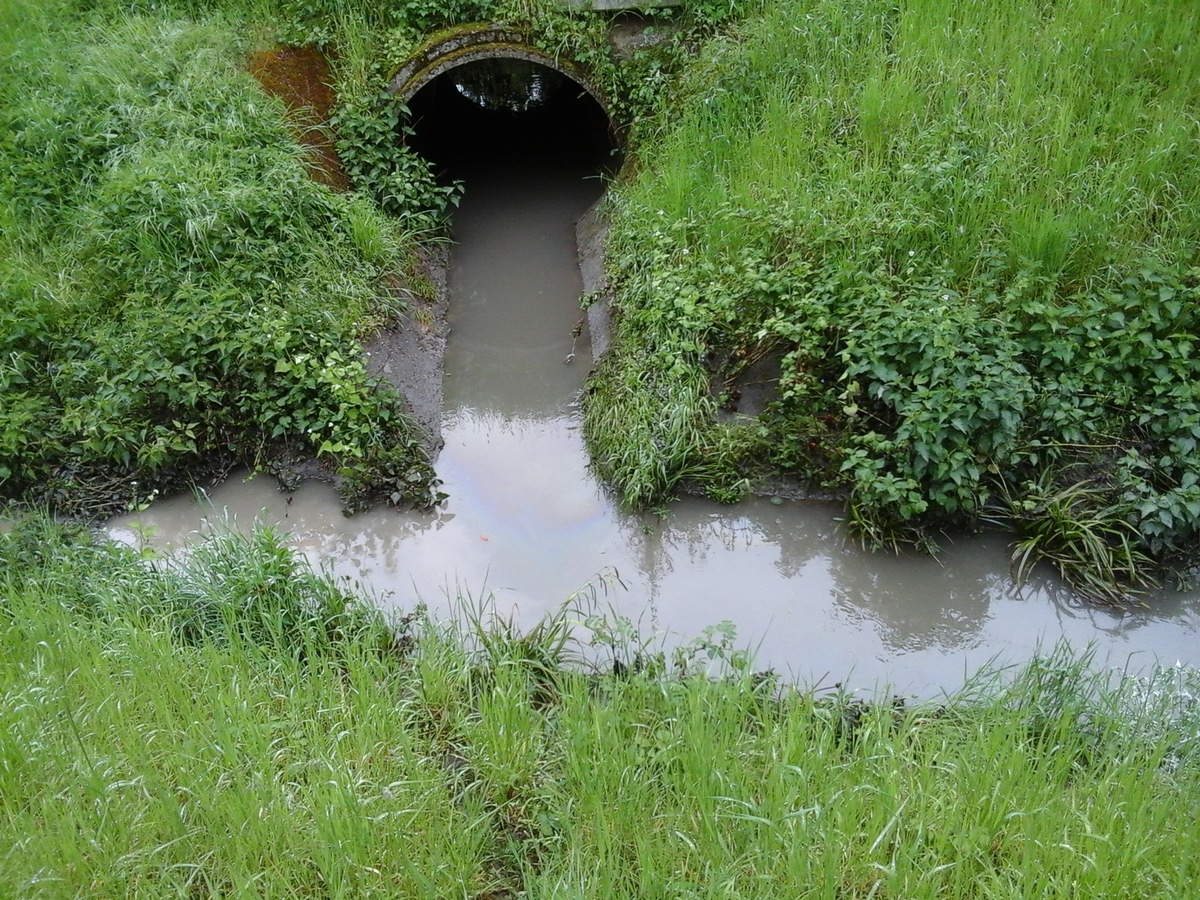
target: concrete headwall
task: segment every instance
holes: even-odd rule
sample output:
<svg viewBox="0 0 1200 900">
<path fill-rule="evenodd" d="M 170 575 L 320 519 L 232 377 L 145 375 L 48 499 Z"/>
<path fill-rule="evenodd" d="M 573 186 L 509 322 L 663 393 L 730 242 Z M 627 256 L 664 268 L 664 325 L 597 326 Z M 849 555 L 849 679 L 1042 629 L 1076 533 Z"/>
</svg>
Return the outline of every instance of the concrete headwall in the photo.
<svg viewBox="0 0 1200 900">
<path fill-rule="evenodd" d="M 433 37 L 415 51 L 397 71 L 389 83 L 389 91 L 407 103 L 426 85 L 442 74 L 456 67 L 475 60 L 505 58 L 520 59 L 540 64 L 559 72 L 574 81 L 597 101 L 603 110 L 608 111 L 607 99 L 580 67 L 552 56 L 528 44 L 526 36 L 518 31 L 487 24 L 459 27 Z"/>
</svg>

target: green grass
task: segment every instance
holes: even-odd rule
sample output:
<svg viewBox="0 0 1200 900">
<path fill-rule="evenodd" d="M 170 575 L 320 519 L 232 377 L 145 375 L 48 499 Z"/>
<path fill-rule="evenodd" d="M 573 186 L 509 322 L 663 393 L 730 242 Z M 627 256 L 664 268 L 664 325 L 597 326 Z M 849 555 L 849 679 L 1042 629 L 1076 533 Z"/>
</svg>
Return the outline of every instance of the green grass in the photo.
<svg viewBox="0 0 1200 900">
<path fill-rule="evenodd" d="M 31 519 L 0 539 L 0 896 L 855 897 L 1186 896 L 1197 881 L 1198 674 L 1181 666 L 1115 682 L 1059 654 L 935 704 L 906 708 L 817 695 L 759 676 L 716 628 L 670 659 L 576 601 L 526 636 L 476 613 L 471 629 L 414 618 L 390 628 L 366 601 L 299 563 L 273 533 L 217 536 L 177 561 L 157 560 Z M 639 178 L 619 195 L 613 256 L 622 314 L 619 350 L 594 386 L 587 422 L 598 460 L 636 503 L 652 503 L 686 479 L 732 496 L 748 454 L 847 488 L 854 516 L 881 535 L 984 515 L 1005 520 L 1068 570 L 1074 546 L 1096 567 L 1179 551 L 1200 520 L 1195 362 L 1196 84 L 1192 5 L 1012 3 L 996 6 L 851 3 L 781 3 L 705 48 L 670 127 L 643 128 Z M 266 4 L 195 5 L 26 3 L 0 5 L 0 477 L 7 495 L 46 485 L 55 500 L 93 511 L 144 498 L 213 452 L 270 460 L 272 440 L 382 467 L 399 484 L 415 472 L 403 420 L 366 383 L 353 341 L 384 314 L 375 281 L 395 263 L 406 239 L 360 199 L 334 196 L 308 181 L 281 112 L 237 68 L 251 24 L 288 11 Z M 703 357 L 708 350 L 779 353 L 785 367 L 780 401 L 756 426 L 715 426 Z M 347 35 L 347 81 L 368 81 L 380 8 L 336 3 L 290 25 Z M 589 667 L 572 634 L 624 660 L 619 670 Z M 735 5 L 711 2 L 693 10 L 716 21 Z M 400 437 L 400 456 L 371 456 Z M 727 677 L 709 678 L 709 650 Z"/>
<path fill-rule="evenodd" d="M 582 609 L 566 610 L 526 637 L 477 615 L 473 632 L 416 618 L 389 632 L 372 609 L 295 561 L 269 531 L 246 538 L 221 534 L 171 566 L 30 521 L 0 539 L 0 650 L 0 892 L 7 896 L 497 897 L 842 897 L 1185 896 L 1196 878 L 1195 800 L 1200 764 L 1192 747 L 1198 728 L 1195 671 L 1173 668 L 1110 688 L 1080 660 L 1052 654 L 1013 678 L 981 680 L 966 693 L 920 708 L 867 705 L 756 679 L 739 663 L 716 682 L 681 656 L 681 669 L 651 654 L 619 676 L 586 668 L 564 637 Z M 602 643 L 621 628 L 591 620 Z"/>
<path fill-rule="evenodd" d="M 65 3 L 31 9 L 22 27 L 3 30 L 4 87 L 0 91 L 0 209 L 4 209 L 0 249 L 0 387 L 0 490 L 8 497 L 38 497 L 81 515 L 99 516 L 145 500 L 151 492 L 185 485 L 199 468 L 233 458 L 258 467 L 295 454 L 320 455 L 347 478 L 348 504 L 380 493 L 426 503 L 432 473 L 399 401 L 369 380 L 359 342 L 400 307 L 383 282 L 408 264 L 413 240 L 358 194 L 336 194 L 306 177 L 304 151 L 291 137 L 282 107 L 239 68 L 261 23 L 216 14 L 77 14 Z"/>
<path fill-rule="evenodd" d="M 1084 486 L 1085 519 L 1106 520 L 1105 567 L 1116 570 L 1130 529 L 1138 550 L 1169 568 L 1194 550 L 1200 522 L 1200 403 L 1196 357 L 1200 214 L 1200 51 L 1182 36 L 1200 34 L 1200 12 L 1189 2 L 942 3 L 780 2 L 709 42 L 687 71 L 671 112 L 643 126 L 633 176 L 615 192 L 610 252 L 619 321 L 616 354 L 594 379 L 586 416 L 594 458 L 632 505 L 658 503 L 703 462 L 720 431 L 704 383 L 732 378 L 731 361 L 766 355 L 778 359 L 779 395 L 755 425 L 766 462 L 848 499 L 848 521 L 870 544 L 927 543 L 941 528 L 975 526 L 983 519 L 1025 523 L 1038 486 Z M 693 424 L 685 449 L 649 414 L 653 434 L 613 427 L 655 406 L 660 381 L 698 386 L 679 418 Z M 1111 596 L 1154 580 L 1153 564 L 1101 591 Z M 1061 566 L 1086 593 L 1091 558 Z M 1045 545 L 1071 543 L 1066 533 Z"/>
<path fill-rule="evenodd" d="M 851 242 L 864 245 L 888 239 L 950 268 L 955 279 L 968 283 L 981 267 L 981 250 L 1039 263 L 1043 271 L 1081 282 L 1106 265 L 1129 265 L 1149 250 L 1193 261 L 1200 214 L 1192 203 L 1200 187 L 1193 153 L 1200 56 L 1183 36 L 1200 31 L 1200 14 L 1191 3 L 1097 3 L 1086 0 L 1046 6 L 1015 0 L 1001 4 L 976 2 L 883 4 L 862 0 L 848 3 L 783 3 L 712 49 L 695 74 L 688 106 L 646 160 L 651 169 L 630 193 L 639 205 L 703 224 L 692 249 L 717 250 L 738 237 L 721 211 L 726 204 L 747 208 L 785 201 L 801 221 L 814 213 L 853 232 L 858 224 L 869 226 Z M 882 222 L 891 221 L 895 234 L 879 234 Z"/>
<path fill-rule="evenodd" d="M 383 92 L 393 66 L 432 28 L 463 21 L 502 20 L 529 28 L 547 48 L 591 62 L 605 83 L 635 85 L 649 72 L 661 83 L 665 64 L 652 54 L 618 79 L 601 17 L 573 15 L 546 0 L 365 3 L 361 0 L 224 0 L 220 2 L 117 0 L 13 0 L 0 16 L 0 376 L 0 496 L 47 503 L 79 517 L 102 518 L 237 463 L 274 470 L 315 454 L 343 479 L 347 511 L 379 499 L 425 506 L 436 496 L 434 475 L 402 403 L 367 377 L 359 341 L 398 311 L 396 278 L 415 267 L 415 243 L 443 239 L 444 209 L 457 200 L 459 187 L 436 184 L 428 165 L 399 142 L 400 111 Z M 244 70 L 248 55 L 277 41 L 320 44 L 330 58 L 340 104 L 328 124 L 354 192 L 334 194 L 306 177 L 305 151 L 294 139 L 283 110 Z M 707 30 L 753 4 L 715 0 L 689 6 L 689 22 Z M 645 87 L 622 108 L 652 105 L 660 90 Z M 682 50 L 674 45 L 666 55 L 671 66 Z"/>
</svg>

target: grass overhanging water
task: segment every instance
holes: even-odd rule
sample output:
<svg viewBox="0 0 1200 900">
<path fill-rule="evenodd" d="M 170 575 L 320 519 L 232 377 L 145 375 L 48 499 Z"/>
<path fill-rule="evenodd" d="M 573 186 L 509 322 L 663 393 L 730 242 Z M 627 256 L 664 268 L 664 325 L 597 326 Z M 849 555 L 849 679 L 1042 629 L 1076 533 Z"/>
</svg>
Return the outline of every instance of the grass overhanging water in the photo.
<svg viewBox="0 0 1200 900">
<path fill-rule="evenodd" d="M 270 531 L 215 535 L 180 562 L 169 564 L 33 519 L 0 538 L 0 640 L 7 663 L 0 672 L 0 890 L 10 896 L 428 896 L 1006 897 L 1011 896 L 1183 896 L 1196 880 L 1195 830 L 1190 827 L 1197 789 L 1200 675 L 1174 666 L 1115 682 L 1062 652 L 1035 661 L 1014 677 L 979 679 L 961 693 L 924 704 L 870 703 L 797 689 L 728 656 L 725 678 L 711 679 L 706 651 L 671 662 L 641 644 L 613 646 L 621 624 L 587 618 L 581 606 L 551 617 L 526 636 L 479 615 L 473 631 L 412 616 L 389 628 L 377 608 L 296 560 Z M 587 620 L 596 639 L 631 663 L 582 665 L 564 629 Z"/>
<path fill-rule="evenodd" d="M 304 455 L 322 458 L 343 477 L 348 507 L 378 495 L 421 505 L 431 502 L 432 470 L 401 400 L 370 379 L 358 341 L 405 307 L 395 279 L 412 265 L 413 239 L 360 194 L 332 192 L 307 176 L 308 157 L 289 129 L 287 111 L 239 68 L 249 47 L 234 23 L 215 13 L 187 19 L 147 10 L 115 17 L 78 15 L 65 3 L 30 10 L 24 26 L 4 30 L 4 87 L 0 92 L 0 204 L 6 217 L 0 239 L 0 375 L 4 411 L 0 433 L 0 486 L 7 497 L 39 498 L 78 515 L 98 518 L 186 484 L 197 473 L 239 462 L 266 468 Z"/>
<path fill-rule="evenodd" d="M 1014 570 L 1049 561 L 1084 597 L 1115 604 L 1195 569 L 1200 536 L 1200 407 L 1197 365 L 1200 45 L 1178 37 L 1200 32 L 1192 3 L 974 3 L 698 2 L 684 5 L 675 35 L 613 58 L 603 16 L 574 15 L 538 0 L 366 3 L 88 4 L 11 4 L 1 100 L 3 181 L 0 480 L 6 496 L 36 497 L 96 517 L 184 483 L 197 468 L 239 462 L 270 468 L 316 454 L 343 477 L 348 509 L 379 498 L 422 505 L 436 500 L 436 481 L 403 405 L 368 379 L 357 340 L 404 307 L 414 243 L 436 232 L 439 211 L 458 196 L 396 139 L 404 112 L 383 94 L 389 68 L 430 28 L 476 18 L 513 23 L 537 46 L 588 67 L 631 137 L 629 173 L 611 190 L 609 255 L 618 336 L 586 396 L 586 430 L 595 467 L 632 507 L 657 506 L 686 484 L 726 501 L 781 473 L 810 489 L 846 497 L 848 526 L 871 546 L 935 545 L 939 531 L 998 524 L 1017 533 Z M 287 112 L 238 69 L 254 42 L 282 36 L 327 47 L 339 104 L 326 124 L 354 191 L 332 193 L 301 175 L 312 163 L 290 135 Z M 743 387 L 772 385 L 766 405 L 741 411 Z"/>
<path fill-rule="evenodd" d="M 588 56 L 623 109 L 635 105 L 621 86 L 639 83 L 639 65 L 617 66 L 607 57 L 603 19 L 572 14 L 549 0 L 395 0 L 384 4 L 347 0 L 223 0 L 219 3 L 123 0 L 13 0 L 0 13 L 0 172 L 0 483 L 3 497 L 45 502 L 83 518 L 101 518 L 238 463 L 281 472 L 313 455 L 341 479 L 348 511 L 378 500 L 426 507 L 439 497 L 422 436 L 395 395 L 368 377 L 359 341 L 396 317 L 425 288 L 418 245 L 444 239 L 445 212 L 460 189 L 436 182 L 429 165 L 402 142 L 404 108 L 384 90 L 393 67 L 432 29 L 469 21 L 505 21 L 527 31 L 551 53 Z M 280 42 L 304 45 L 328 61 L 334 106 L 318 115 L 261 89 L 263 52 Z M 730 0 L 707 0 L 688 9 L 694 21 L 709 29 L 744 5 Z M 657 89 L 641 87 L 639 104 L 654 103 Z M 323 135 L 297 142 L 297 129 Z"/>
</svg>

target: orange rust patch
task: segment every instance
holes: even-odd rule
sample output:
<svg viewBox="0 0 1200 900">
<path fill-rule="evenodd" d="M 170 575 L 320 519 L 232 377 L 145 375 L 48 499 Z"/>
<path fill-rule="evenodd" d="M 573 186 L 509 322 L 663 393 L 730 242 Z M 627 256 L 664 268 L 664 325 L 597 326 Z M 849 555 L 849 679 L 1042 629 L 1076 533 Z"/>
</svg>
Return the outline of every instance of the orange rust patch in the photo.
<svg viewBox="0 0 1200 900">
<path fill-rule="evenodd" d="M 332 78 L 327 60 L 317 48 L 310 45 L 302 47 L 282 46 L 256 54 L 248 60 L 247 68 L 267 93 L 282 100 L 287 108 L 296 139 L 310 149 L 309 173 L 313 179 L 339 191 L 349 190 L 349 183 L 327 128 L 331 111 L 336 103 L 336 94 L 331 86 Z"/>
</svg>

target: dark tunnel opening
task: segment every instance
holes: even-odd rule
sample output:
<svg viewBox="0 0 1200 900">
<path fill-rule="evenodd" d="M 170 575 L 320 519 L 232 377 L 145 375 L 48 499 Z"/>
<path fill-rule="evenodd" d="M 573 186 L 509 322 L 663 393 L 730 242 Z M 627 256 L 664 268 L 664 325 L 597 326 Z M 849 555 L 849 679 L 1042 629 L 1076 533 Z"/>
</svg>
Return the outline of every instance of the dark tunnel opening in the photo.
<svg viewBox="0 0 1200 900">
<path fill-rule="evenodd" d="M 421 88 L 408 103 L 411 112 L 409 145 L 431 162 L 443 184 L 460 179 L 468 186 L 479 177 L 577 169 L 585 177 L 612 176 L 622 161 L 612 125 L 600 103 L 573 79 L 548 66 L 525 59 L 502 57 L 468 61 L 443 73 Z"/>
</svg>

